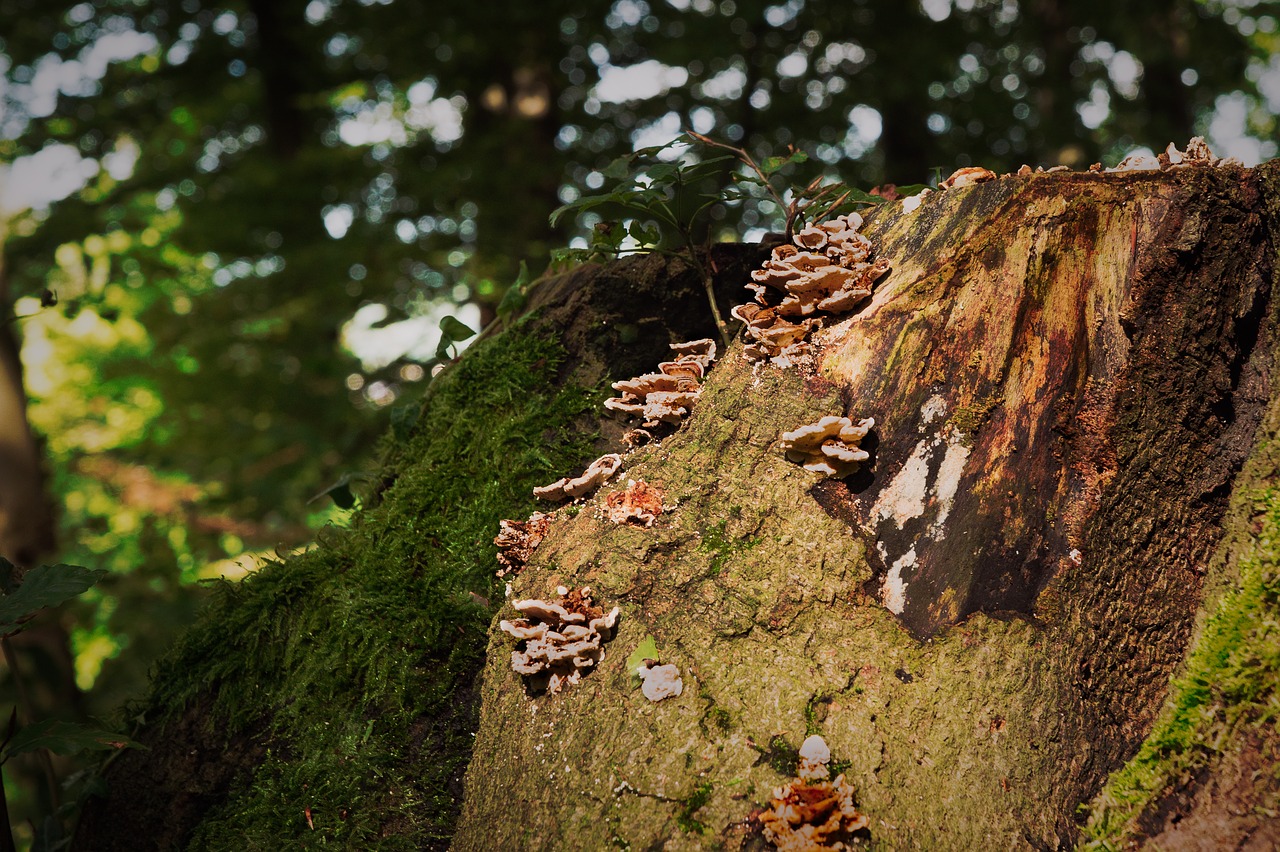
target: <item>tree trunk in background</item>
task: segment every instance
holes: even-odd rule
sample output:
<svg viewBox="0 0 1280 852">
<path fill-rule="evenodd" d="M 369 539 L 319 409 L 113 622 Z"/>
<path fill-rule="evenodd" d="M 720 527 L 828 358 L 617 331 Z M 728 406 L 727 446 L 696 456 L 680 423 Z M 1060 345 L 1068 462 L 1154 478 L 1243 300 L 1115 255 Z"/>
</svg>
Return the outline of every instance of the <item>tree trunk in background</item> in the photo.
<svg viewBox="0 0 1280 852">
<path fill-rule="evenodd" d="M 145 826 L 205 849 L 245 831 L 257 844 L 314 837 L 342 844 L 443 847 L 416 823 L 424 803 L 443 803 L 454 849 L 764 848 L 753 814 L 788 775 L 805 735 L 820 732 L 856 787 L 874 844 L 899 849 L 1056 848 L 1075 844 L 1086 805 L 1147 736 L 1204 616 L 1202 588 L 1232 589 L 1247 545 L 1273 558 L 1249 500 L 1275 481 L 1280 402 L 1275 386 L 1276 305 L 1272 297 L 1280 208 L 1280 162 L 1256 169 L 1194 167 L 1166 173 L 1033 175 L 932 194 L 914 214 L 886 203 L 863 228 L 893 268 L 860 311 L 821 330 L 816 370 L 751 367 L 736 344 L 710 372 L 696 411 L 676 434 L 627 456 L 622 474 L 578 510 L 561 510 L 512 591 L 518 597 L 554 597 L 556 586 L 591 586 L 599 603 L 623 616 L 601 666 L 561 694 L 531 698 L 509 664 L 513 641 L 492 627 L 479 695 L 482 706 L 462 803 L 456 781 L 432 788 L 401 768 L 448 759 L 451 741 L 470 742 L 474 667 L 461 670 L 449 713 L 424 714 L 406 740 L 378 741 L 393 702 L 364 680 L 324 704 L 323 729 L 352 730 L 363 752 L 386 749 L 368 798 L 396 810 L 359 838 L 352 827 L 365 816 L 314 773 L 327 754 L 272 684 L 308 665 L 302 656 L 264 665 L 280 646 L 355 654 L 381 641 L 405 679 L 432 676 L 419 651 L 384 638 L 389 623 L 332 614 L 353 600 L 385 613 L 404 560 L 430 567 L 424 556 L 388 551 L 384 584 L 355 579 L 360 561 L 318 554 L 266 569 L 197 628 L 178 658 L 160 671 L 142 738 L 152 750 L 122 755 L 108 775 L 112 797 L 86 810 L 78 848 L 128 848 Z M 651 258 L 572 273 L 535 289 L 529 323 L 558 331 L 570 356 L 557 375 L 628 377 L 655 366 L 667 343 L 707 328 L 686 269 Z M 1277 820 L 1249 809 L 1268 800 L 1269 773 L 1246 791 L 1229 783 L 1249 760 L 1210 757 L 1128 826 L 1140 837 L 1235 810 L 1248 837 L 1273 837 Z M 788 463 L 776 445 L 780 433 L 832 414 L 876 418 L 866 469 L 840 482 Z M 683 675 L 684 694 L 654 705 L 643 698 L 625 662 L 647 635 Z M 392 535 L 379 513 L 415 518 L 415 459 L 399 453 L 388 464 L 382 503 L 366 513 L 374 547 Z M 610 524 L 597 509 L 631 478 L 663 488 L 666 509 L 651 528 Z M 758 247 L 716 247 L 722 285 L 737 293 Z M 1275 753 L 1274 725 L 1248 728 L 1253 756 Z M 620 450 L 618 424 L 603 420 L 595 452 Z M 1272 696 L 1274 671 L 1262 668 L 1249 700 Z M 529 324 L 485 337 L 464 364 Z M 528 498 L 492 518 L 525 516 Z M 515 477 L 525 456 L 514 447 L 507 461 Z M 211 706 L 235 703 L 228 726 Z M 445 403 L 430 394 L 420 423 Z M 515 614 L 495 596 L 497 618 Z M 459 368 L 438 381 L 469 381 Z M 460 736 L 436 740 L 442 724 Z"/>
<path fill-rule="evenodd" d="M 18 341 L 14 333 L 14 322 L 10 320 L 0 326 L 0 555 L 24 569 L 32 567 L 39 559 L 52 553 L 55 548 L 55 527 L 52 506 L 45 491 L 42 453 L 32 433 L 26 417 L 26 400 Z M 0 253 L 0 303 L 12 309 L 3 257 Z M 0 231 L 0 246 L 4 240 Z"/>
</svg>

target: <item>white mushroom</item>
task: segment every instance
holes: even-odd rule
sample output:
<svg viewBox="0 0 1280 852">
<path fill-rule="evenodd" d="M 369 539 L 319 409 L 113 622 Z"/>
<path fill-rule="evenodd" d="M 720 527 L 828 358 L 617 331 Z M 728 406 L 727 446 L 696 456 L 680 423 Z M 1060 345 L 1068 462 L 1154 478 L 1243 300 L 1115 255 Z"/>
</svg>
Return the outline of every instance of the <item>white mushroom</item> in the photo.
<svg viewBox="0 0 1280 852">
<path fill-rule="evenodd" d="M 806 738 L 799 751 L 799 760 L 798 777 L 807 780 L 820 780 L 829 777 L 827 766 L 831 758 L 831 753 L 829 748 L 822 737 L 815 734 Z"/>
<path fill-rule="evenodd" d="M 595 489 L 616 474 L 621 468 L 623 461 L 619 454 L 607 454 L 592 462 L 580 476 L 573 478 L 565 477 L 547 486 L 533 488 L 533 494 L 535 498 L 552 501 L 580 497 Z"/>
<path fill-rule="evenodd" d="M 682 694 L 683 686 L 678 667 L 673 664 L 646 666 L 640 668 L 637 672 L 642 679 L 642 693 L 650 702 L 658 702 L 671 697 L 676 697 Z"/>
</svg>

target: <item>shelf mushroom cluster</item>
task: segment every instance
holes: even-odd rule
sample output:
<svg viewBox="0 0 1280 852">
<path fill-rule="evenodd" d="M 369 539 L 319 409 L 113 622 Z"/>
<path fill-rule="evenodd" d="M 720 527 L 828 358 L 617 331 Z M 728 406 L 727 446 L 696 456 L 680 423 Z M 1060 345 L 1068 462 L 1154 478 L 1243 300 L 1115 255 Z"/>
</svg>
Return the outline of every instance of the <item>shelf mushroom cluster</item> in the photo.
<svg viewBox="0 0 1280 852">
<path fill-rule="evenodd" d="M 512 604 L 524 617 L 500 621 L 499 628 L 521 642 L 511 656 L 513 670 L 526 677 L 530 691 L 555 693 L 567 686 L 575 685 L 604 658 L 604 642 L 612 638 L 621 611 L 617 606 L 607 613 L 593 603 L 590 589 L 585 587 L 571 591 L 562 585 L 557 588 L 558 599 L 553 601 L 536 599 L 516 600 Z"/>
<path fill-rule="evenodd" d="M 823 852 L 827 850 L 844 850 L 852 848 L 853 833 L 867 827 L 870 819 L 855 807 L 855 789 L 845 779 L 843 774 L 829 781 L 830 751 L 822 737 L 813 734 L 802 743 L 797 778 L 773 791 L 769 807 L 759 815 L 766 839 L 780 852 Z"/>
<path fill-rule="evenodd" d="M 1182 167 L 1198 165 L 1211 166 L 1239 164 L 1232 158 L 1220 159 L 1215 156 L 1203 137 L 1193 137 L 1189 142 L 1185 151 L 1180 151 L 1172 141 L 1164 151 L 1157 155 L 1138 153 L 1130 155 L 1113 168 L 1104 170 L 1108 172 L 1143 171 L 1167 170 Z"/>
<path fill-rule="evenodd" d="M 674 360 L 660 363 L 657 372 L 642 375 L 632 379 L 615 382 L 611 385 L 621 395 L 606 400 L 604 404 L 606 409 L 643 419 L 643 427 L 652 428 L 664 425 L 678 427 L 689 414 L 701 394 L 701 382 L 716 356 L 716 345 L 710 338 L 670 345 L 676 356 Z"/>
<path fill-rule="evenodd" d="M 843 478 L 857 471 L 861 462 L 866 461 L 871 455 L 859 445 L 875 424 L 874 418 L 867 418 L 855 423 L 845 416 L 824 416 L 814 423 L 805 425 L 781 435 L 780 446 L 789 460 L 811 471 L 825 474 L 830 477 Z"/>
<path fill-rule="evenodd" d="M 875 282 L 888 271 L 890 264 L 885 258 L 872 260 L 873 246 L 869 239 L 859 232 L 863 218 L 855 212 L 802 229 L 793 236 L 793 244 L 778 245 L 761 268 L 751 273 L 752 283 L 745 285 L 756 294 L 754 302 L 732 308 L 731 315 L 745 323 L 749 340 L 744 349 L 745 356 L 752 361 L 770 360 L 777 366 L 789 366 L 807 350 L 807 338 L 820 324 L 820 316 L 847 313 L 871 294 Z"/>
<path fill-rule="evenodd" d="M 548 531 L 550 524 L 550 516 L 540 512 L 534 512 L 526 521 L 510 520 L 500 520 L 500 532 L 493 540 L 498 549 L 497 559 L 502 567 L 496 572 L 496 576 L 503 577 L 511 573 L 518 574 L 523 568 Z"/>
</svg>

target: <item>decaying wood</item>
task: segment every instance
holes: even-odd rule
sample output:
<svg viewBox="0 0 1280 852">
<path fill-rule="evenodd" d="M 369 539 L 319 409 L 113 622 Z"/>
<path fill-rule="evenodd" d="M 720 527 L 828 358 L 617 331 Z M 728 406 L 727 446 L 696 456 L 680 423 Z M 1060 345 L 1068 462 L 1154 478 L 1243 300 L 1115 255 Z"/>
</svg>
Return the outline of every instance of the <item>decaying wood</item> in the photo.
<svg viewBox="0 0 1280 852">
<path fill-rule="evenodd" d="M 511 640 L 494 634 L 484 677 L 482 719 L 455 848 L 695 848 L 755 842 L 750 815 L 784 777 L 774 765 L 810 733 L 821 732 L 855 784 L 874 840 L 888 848 L 1054 848 L 1075 843 L 1077 810 L 1144 737 L 1185 648 L 1236 475 L 1255 443 L 1274 394 L 1274 239 L 1262 196 L 1275 190 L 1274 166 L 1257 169 L 1193 167 L 1166 173 L 1032 175 L 934 194 L 912 214 L 886 204 L 864 229 L 893 267 L 861 310 L 819 333 L 821 364 L 813 373 L 750 366 L 733 350 L 707 377 L 699 407 L 679 434 L 628 455 L 622 477 L 664 482 L 672 509 L 649 530 L 610 525 L 592 511 L 556 515 L 546 539 L 513 587 L 518 598 L 584 584 L 623 607 L 623 620 L 604 662 L 568 694 L 531 699 L 509 667 Z M 781 432 L 831 414 L 876 418 L 872 459 L 848 481 L 824 479 L 787 462 L 775 443 Z M 643 700 L 624 663 L 646 634 L 684 674 L 685 694 L 654 706 Z"/>
<path fill-rule="evenodd" d="M 1193 628 L 1205 581 L 1221 564 L 1229 499 L 1260 462 L 1255 446 L 1280 432 L 1275 364 L 1277 301 L 1272 298 L 1280 225 L 1280 162 L 1256 169 L 1192 167 L 1160 173 L 1024 175 L 934 193 L 909 214 L 896 201 L 877 209 L 863 229 L 893 266 L 860 310 L 818 332 L 821 354 L 813 370 L 751 365 L 734 346 L 706 376 L 692 416 L 673 434 L 630 451 L 621 442 L 629 424 L 604 418 L 594 453 L 625 452 L 624 470 L 581 505 L 554 510 L 548 531 L 511 587 L 516 598 L 555 598 L 557 587 L 591 588 L 594 600 L 623 612 L 600 665 L 556 695 L 533 696 L 510 666 L 515 640 L 495 629 L 514 609 L 498 610 L 479 691 L 482 708 L 454 849 L 763 849 L 757 812 L 796 770 L 796 750 L 809 734 L 821 734 L 870 821 L 866 830 L 881 849 L 1061 848 L 1078 840 L 1077 811 L 1146 736 Z M 89 804 L 77 838 L 82 848 L 129 849 L 157 825 L 178 846 L 250 780 L 266 750 L 284 762 L 305 737 L 273 720 L 281 707 L 247 707 L 256 724 L 231 732 L 204 717 L 235 669 L 193 659 L 184 679 L 212 669 L 207 695 L 167 708 L 139 736 L 152 750 L 124 753 L 108 773 L 109 798 Z M 532 327 L 557 330 L 569 356 L 561 379 L 596 385 L 653 371 L 674 341 L 707 336 L 711 324 L 697 279 L 682 264 L 653 257 L 575 270 L 531 292 Z M 862 469 L 844 480 L 825 478 L 785 459 L 779 435 L 830 415 L 875 419 Z M 631 481 L 662 484 L 661 510 L 650 525 L 611 522 L 604 508 Z M 626 661 L 641 645 L 680 671 L 682 694 L 650 702 Z M 1249 786 L 1210 771 L 1179 795 L 1189 824 Z M 711 264 L 734 292 L 765 254 L 759 247 L 717 246 Z M 447 719 L 420 718 L 422 731 L 472 726 L 474 690 L 458 689 Z M 384 791 L 399 802 L 449 802 L 457 777 L 447 789 Z M 369 704 L 334 705 L 334 723 L 365 729 Z M 1241 773 L 1275 750 L 1269 739 L 1222 764 Z M 379 499 L 398 500 L 392 481 L 413 459 L 390 460 Z M 388 648 L 406 673 L 422 662 L 414 648 Z M 333 624 L 326 629 L 343 640 L 370 625 Z M 423 734 L 406 753 L 430 753 L 435 734 Z M 270 640 L 296 627 L 281 611 Z M 323 632 L 314 617 L 302 625 L 309 643 Z M 413 842 L 389 822 L 387 844 Z M 1152 818 L 1148 834 L 1181 830 Z M 399 752 L 385 756 L 386 766 L 413 765 Z"/>
</svg>

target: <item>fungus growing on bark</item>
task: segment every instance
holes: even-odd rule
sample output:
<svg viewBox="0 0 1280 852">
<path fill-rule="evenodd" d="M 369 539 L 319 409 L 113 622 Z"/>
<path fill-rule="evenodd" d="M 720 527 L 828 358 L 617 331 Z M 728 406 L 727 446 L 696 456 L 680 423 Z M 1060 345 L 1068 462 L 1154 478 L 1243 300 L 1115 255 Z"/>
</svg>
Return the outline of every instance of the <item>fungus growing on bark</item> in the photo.
<svg viewBox="0 0 1280 852">
<path fill-rule="evenodd" d="M 493 540 L 498 549 L 497 559 L 502 566 L 495 574 L 499 577 L 504 577 L 510 573 L 519 573 L 544 537 L 550 525 L 550 517 L 540 512 L 534 512 L 526 521 L 500 520 L 500 532 Z"/>
<path fill-rule="evenodd" d="M 1198 165 L 1212 166 L 1236 164 L 1234 158 L 1220 159 L 1215 156 L 1203 137 L 1193 137 L 1188 143 L 1185 151 L 1180 151 L 1174 143 L 1169 143 L 1165 150 L 1157 155 L 1138 153 L 1128 156 L 1117 166 L 1105 171 L 1112 172 L 1165 170 Z"/>
<path fill-rule="evenodd" d="M 678 355 L 674 360 L 659 364 L 659 372 L 642 375 L 633 379 L 613 383 L 612 387 L 622 393 L 619 397 L 607 399 L 604 404 L 607 409 L 644 419 L 643 425 L 650 428 L 665 424 L 678 427 L 688 415 L 699 397 L 701 390 L 701 380 L 715 358 L 716 350 L 714 342 L 708 338 L 684 343 L 672 344 L 671 349 Z"/>
<path fill-rule="evenodd" d="M 916 194 L 903 199 L 902 204 L 903 213 L 911 213 L 918 209 L 926 196 L 932 193 L 931 189 L 926 187 Z"/>
<path fill-rule="evenodd" d="M 650 701 L 655 703 L 671 697 L 677 697 L 682 694 L 683 686 L 678 667 L 673 664 L 658 665 L 655 661 L 646 660 L 644 665 L 638 668 L 636 672 L 642 681 L 642 694 Z"/>
<path fill-rule="evenodd" d="M 869 826 L 869 818 L 855 807 L 855 789 L 840 775 L 833 781 L 828 781 L 830 752 L 822 738 L 816 735 L 808 738 L 801 749 L 799 777 L 774 790 L 769 808 L 759 815 L 766 839 L 781 852 L 821 852 L 850 849 L 854 833 Z"/>
<path fill-rule="evenodd" d="M 604 657 L 604 643 L 611 639 L 620 613 L 616 606 L 607 614 L 592 602 L 589 588 L 585 587 L 571 591 L 562 586 L 557 588 L 558 599 L 552 602 L 537 599 L 515 600 L 512 605 L 525 617 L 500 621 L 499 628 L 522 643 L 512 654 L 512 669 L 525 677 L 531 692 L 555 693 L 566 686 L 578 683 L 582 676 L 590 672 Z"/>
<path fill-rule="evenodd" d="M 608 454 L 593 461 L 579 477 L 564 477 L 549 485 L 533 488 L 533 496 L 538 499 L 554 501 L 580 497 L 594 490 L 617 473 L 622 467 L 622 457 L 617 454 Z"/>
<path fill-rule="evenodd" d="M 860 447 L 860 443 L 876 423 L 871 417 L 854 424 L 848 417 L 826 416 L 816 422 L 782 434 L 780 444 L 788 460 L 801 465 L 806 469 L 840 479 L 857 471 L 861 462 L 869 458 L 869 453 Z"/>
<path fill-rule="evenodd" d="M 944 189 L 961 188 L 996 179 L 997 175 L 993 172 L 983 167 L 964 167 L 955 171 L 945 180 L 940 183 L 940 187 Z"/>
<path fill-rule="evenodd" d="M 629 480 L 625 488 L 608 494 L 605 498 L 604 513 L 606 518 L 616 524 L 631 522 L 647 527 L 651 526 L 663 510 L 664 493 L 658 488 L 643 481 Z"/>
<path fill-rule="evenodd" d="M 826 765 L 830 763 L 831 754 L 829 748 L 822 737 L 818 735 L 810 735 L 803 743 L 799 751 L 799 762 L 797 776 L 803 780 L 821 780 L 830 776 Z"/>
<path fill-rule="evenodd" d="M 734 307 L 730 313 L 745 324 L 749 340 L 744 350 L 745 357 L 754 361 L 769 359 L 779 366 L 788 366 L 805 351 L 805 340 L 818 323 L 817 316 L 846 313 L 870 295 L 874 284 L 890 267 L 884 259 L 871 261 L 873 247 L 869 239 L 857 231 L 862 225 L 861 215 L 850 213 L 825 222 L 807 226 L 794 235 L 793 244 L 778 245 L 760 268 L 751 273 L 752 283 L 745 285 L 755 293 L 755 303 Z"/>
<path fill-rule="evenodd" d="M 651 432 L 645 429 L 637 427 L 630 430 L 623 434 L 621 441 L 629 448 L 636 448 L 647 444 L 653 440 L 653 436 Z"/>
</svg>

